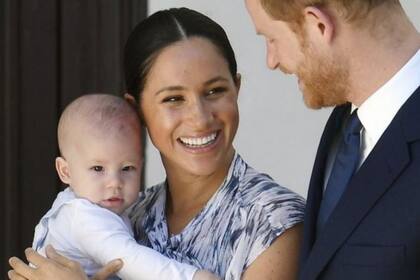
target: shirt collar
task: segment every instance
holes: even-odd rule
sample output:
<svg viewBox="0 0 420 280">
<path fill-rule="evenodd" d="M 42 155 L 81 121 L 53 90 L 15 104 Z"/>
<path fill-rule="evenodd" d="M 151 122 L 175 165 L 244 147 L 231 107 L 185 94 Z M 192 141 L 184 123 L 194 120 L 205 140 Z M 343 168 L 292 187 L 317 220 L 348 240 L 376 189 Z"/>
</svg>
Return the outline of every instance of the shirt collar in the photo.
<svg viewBox="0 0 420 280">
<path fill-rule="evenodd" d="M 419 86 L 420 84 L 420 50 L 418 50 L 416 54 L 387 82 L 365 101 L 358 110 L 358 116 L 366 132 L 374 143 L 376 143 L 382 135 L 404 103 Z M 352 109 L 356 108 L 353 104 Z"/>
</svg>

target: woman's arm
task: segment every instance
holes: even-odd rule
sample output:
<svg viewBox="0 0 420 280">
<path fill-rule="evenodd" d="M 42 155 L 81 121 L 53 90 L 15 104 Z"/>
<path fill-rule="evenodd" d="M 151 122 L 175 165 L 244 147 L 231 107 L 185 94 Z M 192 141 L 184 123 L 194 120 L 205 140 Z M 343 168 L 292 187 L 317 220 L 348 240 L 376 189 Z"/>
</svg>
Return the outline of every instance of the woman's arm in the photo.
<svg viewBox="0 0 420 280">
<path fill-rule="evenodd" d="M 276 239 L 262 254 L 257 257 L 245 271 L 242 276 L 242 280 L 249 280 L 253 279 L 266 280 L 293 280 L 297 279 L 298 271 L 298 261 L 303 227 L 302 223 L 287 230 Z"/>
<path fill-rule="evenodd" d="M 10 280 L 23 280 L 27 279 L 32 280 L 56 280 L 58 274 L 61 280 L 86 280 L 88 279 L 81 267 L 79 263 L 70 260 L 60 255 L 51 246 L 47 246 L 46 251 L 48 258 L 46 258 L 35 252 L 34 250 L 29 248 L 25 250 L 25 254 L 28 261 L 36 266 L 36 268 L 31 267 L 18 258 L 13 257 L 8 261 L 13 269 L 8 274 Z M 119 260 L 114 260 L 101 269 L 91 280 L 104 280 L 113 275 L 122 267 L 122 262 Z"/>
<path fill-rule="evenodd" d="M 29 266 L 18 258 L 13 257 L 8 261 L 13 269 L 8 272 L 9 279 L 14 280 L 36 280 L 40 279 L 44 280 L 57 279 L 57 275 L 60 275 L 60 280 L 86 280 L 88 279 L 81 267 L 79 263 L 70 260 L 59 254 L 49 245 L 46 249 L 48 259 L 42 256 L 30 248 L 25 250 L 25 254 L 29 262 L 36 265 L 36 269 Z M 122 268 L 122 262 L 118 259 L 109 263 L 94 275 L 90 280 L 105 280 L 109 277 L 117 273 Z M 198 270 L 194 276 L 193 280 L 219 280 L 218 277 L 206 271 Z"/>
</svg>

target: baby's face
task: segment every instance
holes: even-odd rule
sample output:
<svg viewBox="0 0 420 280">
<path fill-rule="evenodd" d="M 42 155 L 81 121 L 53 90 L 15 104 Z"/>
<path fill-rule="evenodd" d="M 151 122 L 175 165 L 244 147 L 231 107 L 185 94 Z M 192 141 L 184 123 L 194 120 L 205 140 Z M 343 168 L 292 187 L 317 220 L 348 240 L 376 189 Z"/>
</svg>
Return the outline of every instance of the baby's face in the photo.
<svg viewBox="0 0 420 280">
<path fill-rule="evenodd" d="M 69 152 L 68 158 L 66 158 L 70 177 L 70 186 L 78 197 L 86 198 L 92 202 L 97 204 L 114 212 L 120 214 L 135 202 L 139 194 L 142 163 L 142 153 L 140 133 L 134 129 L 125 127 L 118 131 L 104 132 L 93 131 L 77 133 L 81 135 L 73 135 L 77 141 Z"/>
</svg>

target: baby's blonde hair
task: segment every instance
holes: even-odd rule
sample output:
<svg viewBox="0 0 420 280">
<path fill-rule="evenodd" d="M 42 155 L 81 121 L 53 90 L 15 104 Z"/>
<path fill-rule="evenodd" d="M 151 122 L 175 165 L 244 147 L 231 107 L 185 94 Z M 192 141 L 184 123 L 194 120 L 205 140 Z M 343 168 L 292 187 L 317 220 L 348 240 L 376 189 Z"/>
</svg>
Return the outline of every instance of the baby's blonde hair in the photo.
<svg viewBox="0 0 420 280">
<path fill-rule="evenodd" d="M 68 139 L 77 125 L 87 128 L 93 132 L 98 131 L 109 133 L 112 133 L 126 127 L 136 130 L 140 133 L 140 122 L 138 113 L 134 107 L 129 102 L 122 98 L 111 94 L 96 93 L 84 95 L 76 99 L 65 108 L 59 120 L 57 133 L 59 149 L 62 156 L 64 156 L 66 148 L 65 148 L 68 144 L 66 140 Z"/>
</svg>

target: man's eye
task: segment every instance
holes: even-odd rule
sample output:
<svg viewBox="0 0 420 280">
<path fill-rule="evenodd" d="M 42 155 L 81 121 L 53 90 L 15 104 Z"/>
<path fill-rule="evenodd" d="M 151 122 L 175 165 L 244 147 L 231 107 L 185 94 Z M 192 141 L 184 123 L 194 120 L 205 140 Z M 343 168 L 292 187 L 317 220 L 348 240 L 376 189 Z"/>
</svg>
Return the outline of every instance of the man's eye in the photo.
<svg viewBox="0 0 420 280">
<path fill-rule="evenodd" d="M 124 171 L 132 171 L 136 170 L 136 167 L 134 166 L 126 166 L 121 169 Z"/>
<path fill-rule="evenodd" d="M 96 172 L 102 172 L 103 171 L 103 167 L 101 166 L 95 166 L 91 167 L 92 170 Z"/>
</svg>

